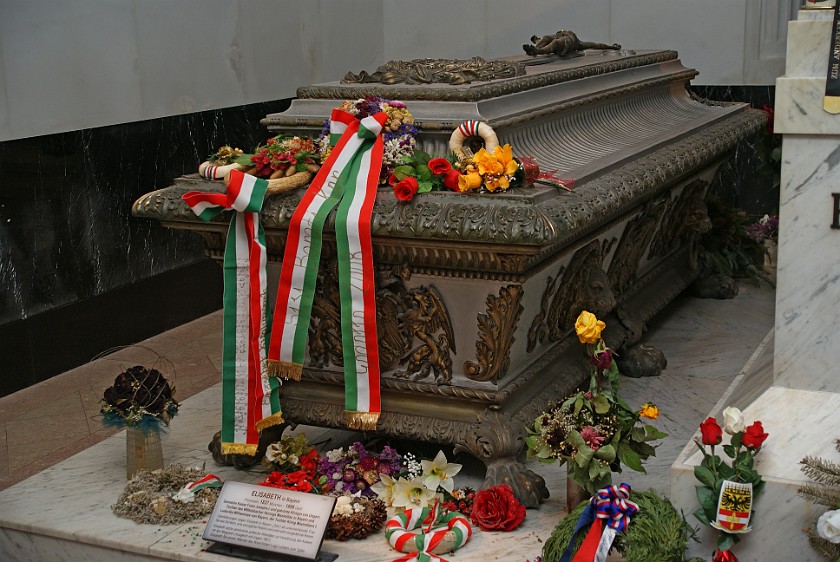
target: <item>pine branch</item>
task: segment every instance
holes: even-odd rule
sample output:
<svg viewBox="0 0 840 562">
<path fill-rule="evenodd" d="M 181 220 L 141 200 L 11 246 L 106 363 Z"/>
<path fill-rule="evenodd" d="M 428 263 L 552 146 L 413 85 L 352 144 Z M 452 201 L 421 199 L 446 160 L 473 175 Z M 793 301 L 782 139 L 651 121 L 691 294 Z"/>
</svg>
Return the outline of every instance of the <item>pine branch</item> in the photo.
<svg viewBox="0 0 840 562">
<path fill-rule="evenodd" d="M 831 486 L 840 486 L 840 464 L 825 460 L 821 458 L 810 456 L 806 456 L 800 463 L 802 464 L 801 471 L 814 481 Z"/>
<path fill-rule="evenodd" d="M 834 562 L 840 559 L 840 544 L 834 544 L 820 537 L 809 530 L 808 534 L 809 542 L 814 549 L 824 558 L 829 561 Z"/>
<path fill-rule="evenodd" d="M 818 504 L 827 506 L 833 508 L 837 508 L 840 503 L 840 491 L 829 487 L 811 483 L 808 483 L 798 489 L 798 493 L 804 497 Z"/>
</svg>

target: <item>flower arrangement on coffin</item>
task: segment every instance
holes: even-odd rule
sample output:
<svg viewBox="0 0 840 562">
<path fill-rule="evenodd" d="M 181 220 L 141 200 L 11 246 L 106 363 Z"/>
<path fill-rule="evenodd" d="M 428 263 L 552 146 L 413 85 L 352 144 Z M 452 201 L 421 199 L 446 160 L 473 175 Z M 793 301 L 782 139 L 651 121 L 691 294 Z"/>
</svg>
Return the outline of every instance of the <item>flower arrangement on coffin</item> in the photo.
<svg viewBox="0 0 840 562">
<path fill-rule="evenodd" d="M 415 150 L 418 130 L 414 123 L 414 118 L 402 101 L 390 100 L 377 96 L 369 96 L 361 99 L 343 101 L 338 108 L 351 114 L 360 119 L 383 112 L 388 115 L 383 135 L 384 144 L 382 169 L 380 175 L 380 180 L 383 184 L 396 167 L 404 164 L 404 158 L 411 157 Z M 321 160 L 325 162 L 331 151 L 329 140 L 330 127 L 327 119 L 318 141 L 318 150 Z"/>
<path fill-rule="evenodd" d="M 713 558 L 714 562 L 738 562 L 730 547 L 739 541 L 739 535 L 750 531 L 749 523 L 755 496 L 764 488 L 764 482 L 754 467 L 754 459 L 768 435 L 764 430 L 761 421 L 756 421 L 746 428 L 743 415 L 737 408 L 729 407 L 723 410 L 724 425 L 723 430 L 715 418 L 710 417 L 700 424 L 701 440 L 694 439 L 704 458 L 694 469 L 695 478 L 703 485 L 696 487 L 697 498 L 701 507 L 693 514 L 700 522 L 719 531 L 716 550 Z M 722 445 L 723 451 L 731 461 L 731 466 L 715 453 L 715 447 L 722 444 L 724 431 L 731 436 L 730 443 Z"/>
<path fill-rule="evenodd" d="M 371 497 L 376 494 L 370 488 L 379 482 L 382 477 L 398 476 L 402 468 L 403 457 L 394 449 L 386 445 L 380 453 L 375 453 L 367 450 L 361 442 L 355 442 L 346 449 L 342 448 L 332 450 L 325 453 L 318 462 L 317 473 L 324 478 L 323 490 L 325 493 L 352 494 L 360 493 L 365 496 Z"/>
<path fill-rule="evenodd" d="M 149 369 L 138 365 L 127 369 L 116 377 L 113 385 L 105 390 L 100 409 L 106 425 L 137 427 L 145 431 L 158 429 L 160 424 L 168 425 L 170 421 L 177 413 L 180 406 L 174 398 L 175 389 L 157 369 Z"/>
<path fill-rule="evenodd" d="M 800 461 L 802 465 L 801 470 L 813 481 L 806 484 L 799 489 L 799 493 L 804 497 L 818 504 L 832 508 L 821 514 L 816 523 L 816 533 L 813 528 L 807 530 L 809 541 L 812 547 L 826 560 L 835 561 L 840 559 L 840 464 L 818 457 L 808 456 Z M 835 450 L 840 453 L 840 440 L 835 440 Z"/>
<path fill-rule="evenodd" d="M 226 181 L 231 170 L 238 170 L 268 180 L 267 194 L 282 193 L 307 184 L 320 167 L 319 149 L 315 141 L 305 136 L 297 136 L 282 134 L 268 139 L 265 145 L 258 146 L 253 153 L 244 153 L 240 149 L 223 146 L 205 162 L 200 165 L 199 174 L 207 179 L 222 179 Z"/>
<path fill-rule="evenodd" d="M 656 452 L 650 442 L 667 436 L 649 424 L 640 424 L 641 418 L 657 419 L 659 412 L 655 405 L 648 403 L 639 410 L 632 410 L 619 395 L 619 372 L 611 351 L 600 336 L 606 325 L 591 313 L 582 310 L 575 324 L 575 330 L 580 342 L 586 346 L 587 359 L 591 366 L 589 389 L 576 392 L 559 405 L 537 416 L 526 440 L 528 456 L 549 463 L 557 460 L 568 465 L 568 477 L 583 487 L 590 496 L 605 485 L 612 484 L 612 472 L 621 472 L 623 465 L 638 472 L 646 472 L 642 463 Z"/>
<path fill-rule="evenodd" d="M 503 146 L 497 146 L 490 152 L 482 148 L 474 155 L 460 161 L 432 156 L 422 151 L 415 151 L 412 156 L 403 157 L 403 164 L 396 167 L 388 178 L 388 184 L 393 187 L 396 198 L 402 201 L 409 201 L 418 193 L 425 193 L 430 191 L 449 190 L 462 193 L 474 191 L 493 192 L 502 191 L 524 184 L 525 173 L 520 164 L 512 155 L 512 148 L 507 144 Z"/>
<path fill-rule="evenodd" d="M 214 153 L 208 156 L 206 161 L 199 165 L 199 174 L 203 177 L 210 180 L 223 179 L 228 175 L 231 170 L 244 170 L 251 166 L 249 162 L 239 162 L 239 160 L 244 154 L 242 150 L 238 148 L 234 148 L 228 145 L 224 145 Z"/>
</svg>

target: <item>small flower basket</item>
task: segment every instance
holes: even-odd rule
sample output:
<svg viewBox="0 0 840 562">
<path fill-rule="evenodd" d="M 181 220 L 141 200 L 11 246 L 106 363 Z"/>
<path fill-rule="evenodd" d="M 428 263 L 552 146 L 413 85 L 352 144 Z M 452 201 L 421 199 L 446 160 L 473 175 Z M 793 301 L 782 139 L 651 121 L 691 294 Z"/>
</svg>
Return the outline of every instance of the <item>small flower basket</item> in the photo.
<svg viewBox="0 0 840 562">
<path fill-rule="evenodd" d="M 140 366 L 133 366 L 116 377 L 113 385 L 105 390 L 100 410 L 105 424 L 111 426 L 126 427 L 126 464 L 127 478 L 130 479 L 141 469 L 155 470 L 164 467 L 160 430 L 160 423 L 168 425 L 169 421 L 177 412 L 180 405 L 173 399 L 174 389 L 157 369 L 150 369 Z"/>
</svg>

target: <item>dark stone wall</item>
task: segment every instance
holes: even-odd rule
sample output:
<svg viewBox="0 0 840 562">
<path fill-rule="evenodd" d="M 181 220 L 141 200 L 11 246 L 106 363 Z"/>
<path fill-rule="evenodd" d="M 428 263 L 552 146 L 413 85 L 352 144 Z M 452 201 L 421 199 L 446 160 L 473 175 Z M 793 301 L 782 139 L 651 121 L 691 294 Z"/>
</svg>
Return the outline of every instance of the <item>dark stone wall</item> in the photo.
<svg viewBox="0 0 840 562">
<path fill-rule="evenodd" d="M 206 259 L 200 235 L 167 229 L 152 221 L 131 217 L 131 204 L 144 193 L 170 185 L 174 177 L 196 171 L 199 163 L 219 146 L 228 143 L 249 150 L 269 136 L 258 121 L 268 113 L 286 110 L 290 100 L 271 102 L 4 142 L 0 143 L 0 366 L 0 395 L 8 394 L 81 364 L 109 347 L 133 343 L 221 307 L 221 277 L 217 266 Z"/>
<path fill-rule="evenodd" d="M 758 218 L 766 214 L 777 214 L 779 206 L 779 162 L 773 162 L 769 152 L 780 143 L 780 139 L 764 132 L 752 142 L 740 143 L 736 149 L 735 160 L 726 163 L 722 172 L 722 183 L 715 192 L 727 205 L 745 210 L 750 216 Z M 745 102 L 757 109 L 765 109 L 774 107 L 775 86 L 695 86 L 691 89 L 699 96 L 712 100 L 730 102 Z"/>
</svg>

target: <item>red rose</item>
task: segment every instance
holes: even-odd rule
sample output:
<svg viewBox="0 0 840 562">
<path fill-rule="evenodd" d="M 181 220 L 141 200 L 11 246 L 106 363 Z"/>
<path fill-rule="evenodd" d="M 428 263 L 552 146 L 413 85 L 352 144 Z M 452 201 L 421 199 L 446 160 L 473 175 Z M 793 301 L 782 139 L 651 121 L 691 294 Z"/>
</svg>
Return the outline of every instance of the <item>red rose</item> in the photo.
<svg viewBox="0 0 840 562">
<path fill-rule="evenodd" d="M 519 526 L 526 516 L 526 508 L 515 497 L 510 487 L 506 485 L 497 485 L 476 493 L 472 507 L 471 520 L 483 530 L 488 531 L 497 530 L 510 531 Z"/>
<path fill-rule="evenodd" d="M 768 114 L 768 119 L 766 127 L 768 135 L 774 135 L 774 108 L 769 104 L 764 104 L 760 109 Z"/>
<path fill-rule="evenodd" d="M 392 187 L 396 185 L 399 181 L 395 175 L 392 172 L 387 179 L 387 183 Z"/>
<path fill-rule="evenodd" d="M 745 446 L 750 449 L 759 449 L 768 436 L 768 434 L 764 432 L 762 423 L 760 421 L 756 421 L 746 429 L 742 441 Z"/>
<path fill-rule="evenodd" d="M 419 186 L 417 179 L 411 176 L 407 176 L 394 186 L 394 193 L 397 199 L 404 201 L 409 201 L 413 198 L 417 191 Z"/>
<path fill-rule="evenodd" d="M 452 169 L 451 163 L 447 160 L 443 158 L 436 158 L 429 160 L 427 165 L 431 172 L 437 175 L 444 174 Z"/>
<path fill-rule="evenodd" d="M 593 356 L 589 360 L 593 365 L 602 370 L 607 370 L 611 367 L 612 363 L 612 349 L 607 348 L 602 351 L 593 353 Z"/>
<path fill-rule="evenodd" d="M 461 174 L 457 170 L 451 169 L 444 173 L 444 176 L 442 182 L 444 186 L 453 191 L 459 192 L 458 179 Z"/>
<path fill-rule="evenodd" d="M 700 428 L 702 437 L 702 443 L 706 445 L 716 445 L 722 442 L 722 430 L 714 417 L 708 417 L 705 421 L 700 424 Z"/>
</svg>

